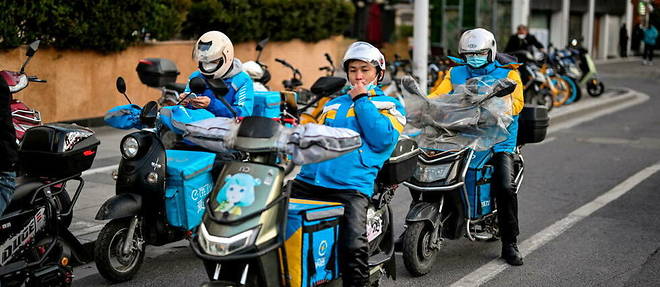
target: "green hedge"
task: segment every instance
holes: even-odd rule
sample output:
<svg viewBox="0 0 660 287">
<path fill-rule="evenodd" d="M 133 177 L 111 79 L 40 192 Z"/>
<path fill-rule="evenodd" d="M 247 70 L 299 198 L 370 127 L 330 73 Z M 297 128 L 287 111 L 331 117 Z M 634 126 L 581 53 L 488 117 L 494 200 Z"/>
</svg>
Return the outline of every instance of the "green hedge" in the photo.
<svg viewBox="0 0 660 287">
<path fill-rule="evenodd" d="M 193 39 L 210 30 L 218 30 L 224 32 L 235 42 L 258 40 L 268 37 L 272 40 L 279 41 L 284 41 L 297 38 L 307 41 L 317 41 L 328 38 L 333 35 L 342 34 L 352 21 L 355 9 L 351 1 L 347 0 L 194 0 L 181 33 L 186 37 Z"/>
<path fill-rule="evenodd" d="M 0 48 L 4 49 L 13 48 L 30 42 L 36 39 L 41 39 L 43 43 L 61 49 L 89 49 L 104 52 L 110 52 L 122 50 L 135 43 L 142 41 L 145 33 L 149 33 L 151 38 L 162 39 L 169 39 L 179 32 L 182 23 L 185 19 L 185 13 L 191 4 L 191 0 L 77 0 L 73 1 L 61 0 L 13 0 L 15 1 L 0 1 L 0 34 Z"/>
<path fill-rule="evenodd" d="M 42 44 L 61 49 L 95 50 L 102 52 L 120 51 L 145 39 L 169 40 L 181 34 L 186 39 L 195 39 L 200 35 L 210 30 L 219 30 L 224 32 L 235 42 L 258 40 L 269 37 L 273 40 L 287 40 L 298 38 L 308 41 L 318 41 L 343 32 L 352 21 L 355 10 L 351 0 L 13 0 L 0 2 L 0 49 L 9 49 L 40 39 Z"/>
</svg>

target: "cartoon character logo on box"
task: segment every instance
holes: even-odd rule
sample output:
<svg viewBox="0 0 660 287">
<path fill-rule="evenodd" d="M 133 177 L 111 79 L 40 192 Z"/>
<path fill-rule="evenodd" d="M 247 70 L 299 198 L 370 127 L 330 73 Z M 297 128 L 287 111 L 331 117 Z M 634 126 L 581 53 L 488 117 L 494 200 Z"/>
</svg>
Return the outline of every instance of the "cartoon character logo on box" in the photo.
<svg viewBox="0 0 660 287">
<path fill-rule="evenodd" d="M 238 173 L 233 175 L 232 175 L 225 178 L 225 183 L 216 197 L 216 201 L 220 204 L 213 210 L 216 212 L 227 212 L 233 215 L 241 215 L 241 207 L 249 206 L 254 202 L 255 198 L 254 187 L 261 185 L 261 180 L 257 178 L 253 178 L 251 175 L 243 173 Z"/>
</svg>

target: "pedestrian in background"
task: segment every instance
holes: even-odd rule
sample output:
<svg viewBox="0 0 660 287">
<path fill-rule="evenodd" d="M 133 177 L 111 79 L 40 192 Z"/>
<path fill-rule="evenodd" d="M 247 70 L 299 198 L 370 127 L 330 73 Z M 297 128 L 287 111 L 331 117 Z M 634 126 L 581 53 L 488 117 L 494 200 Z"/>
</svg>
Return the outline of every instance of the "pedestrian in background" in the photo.
<svg viewBox="0 0 660 287">
<path fill-rule="evenodd" d="M 0 215 L 4 212 L 10 201 L 13 195 L 15 187 L 15 164 L 17 160 L 17 149 L 15 133 L 11 116 L 10 107 L 10 102 L 11 94 L 8 86 L 4 78 L 0 76 Z"/>
<path fill-rule="evenodd" d="M 643 61 L 643 65 L 653 65 L 653 59 L 654 49 L 656 44 L 656 40 L 658 36 L 658 32 L 654 25 L 649 25 L 644 31 L 644 48 Z"/>
<path fill-rule="evenodd" d="M 619 38 L 619 47 L 620 57 L 627 57 L 627 53 L 628 35 L 627 28 L 625 23 L 623 23 L 620 29 Z"/>
<path fill-rule="evenodd" d="M 640 48 L 642 40 L 644 33 L 642 29 L 640 24 L 635 24 L 632 31 L 631 40 L 631 51 L 634 56 L 638 56 L 640 53 Z"/>
<path fill-rule="evenodd" d="M 506 47 L 504 51 L 507 53 L 512 53 L 516 52 L 525 51 L 533 52 L 532 47 L 535 47 L 542 52 L 544 52 L 544 46 L 537 39 L 534 35 L 529 34 L 527 26 L 523 25 L 519 25 L 517 28 L 517 33 L 511 36 L 508 41 Z"/>
</svg>

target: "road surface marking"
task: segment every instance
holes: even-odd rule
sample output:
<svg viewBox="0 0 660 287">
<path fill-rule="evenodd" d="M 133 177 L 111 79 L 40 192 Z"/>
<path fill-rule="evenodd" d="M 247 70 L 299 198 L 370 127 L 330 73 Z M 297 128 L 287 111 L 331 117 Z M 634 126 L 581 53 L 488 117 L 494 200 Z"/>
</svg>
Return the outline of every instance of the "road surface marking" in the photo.
<svg viewBox="0 0 660 287">
<path fill-rule="evenodd" d="M 611 202 L 617 199 L 632 189 L 637 185 L 660 170 L 660 162 L 643 169 L 638 172 L 599 197 L 575 210 L 562 219 L 558 221 L 521 243 L 519 247 L 520 251 L 524 257 L 557 237 L 580 221 Z M 502 260 L 498 258 L 484 265 L 452 284 L 451 287 L 474 286 L 479 286 L 487 282 L 506 269 L 510 266 Z"/>
</svg>

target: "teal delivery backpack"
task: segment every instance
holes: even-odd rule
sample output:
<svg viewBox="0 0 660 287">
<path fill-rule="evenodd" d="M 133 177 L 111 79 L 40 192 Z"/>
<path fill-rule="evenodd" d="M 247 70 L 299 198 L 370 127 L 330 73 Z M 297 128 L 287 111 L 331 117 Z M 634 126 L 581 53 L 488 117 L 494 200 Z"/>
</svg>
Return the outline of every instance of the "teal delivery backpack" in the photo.
<svg viewBox="0 0 660 287">
<path fill-rule="evenodd" d="M 207 152 L 174 150 L 166 150 L 167 162 L 167 179 L 165 193 L 165 206 L 167 218 L 170 225 L 184 228 L 187 230 L 191 230 L 200 224 L 205 210 L 205 202 L 207 195 L 213 190 L 213 181 L 211 172 L 215 159 L 216 154 Z"/>
<path fill-rule="evenodd" d="M 289 202 L 287 221 L 285 246 L 290 287 L 312 287 L 327 283 L 339 277 L 338 252 L 336 247 L 339 229 L 339 223 L 344 212 L 344 206 L 339 203 L 291 198 Z"/>
</svg>

